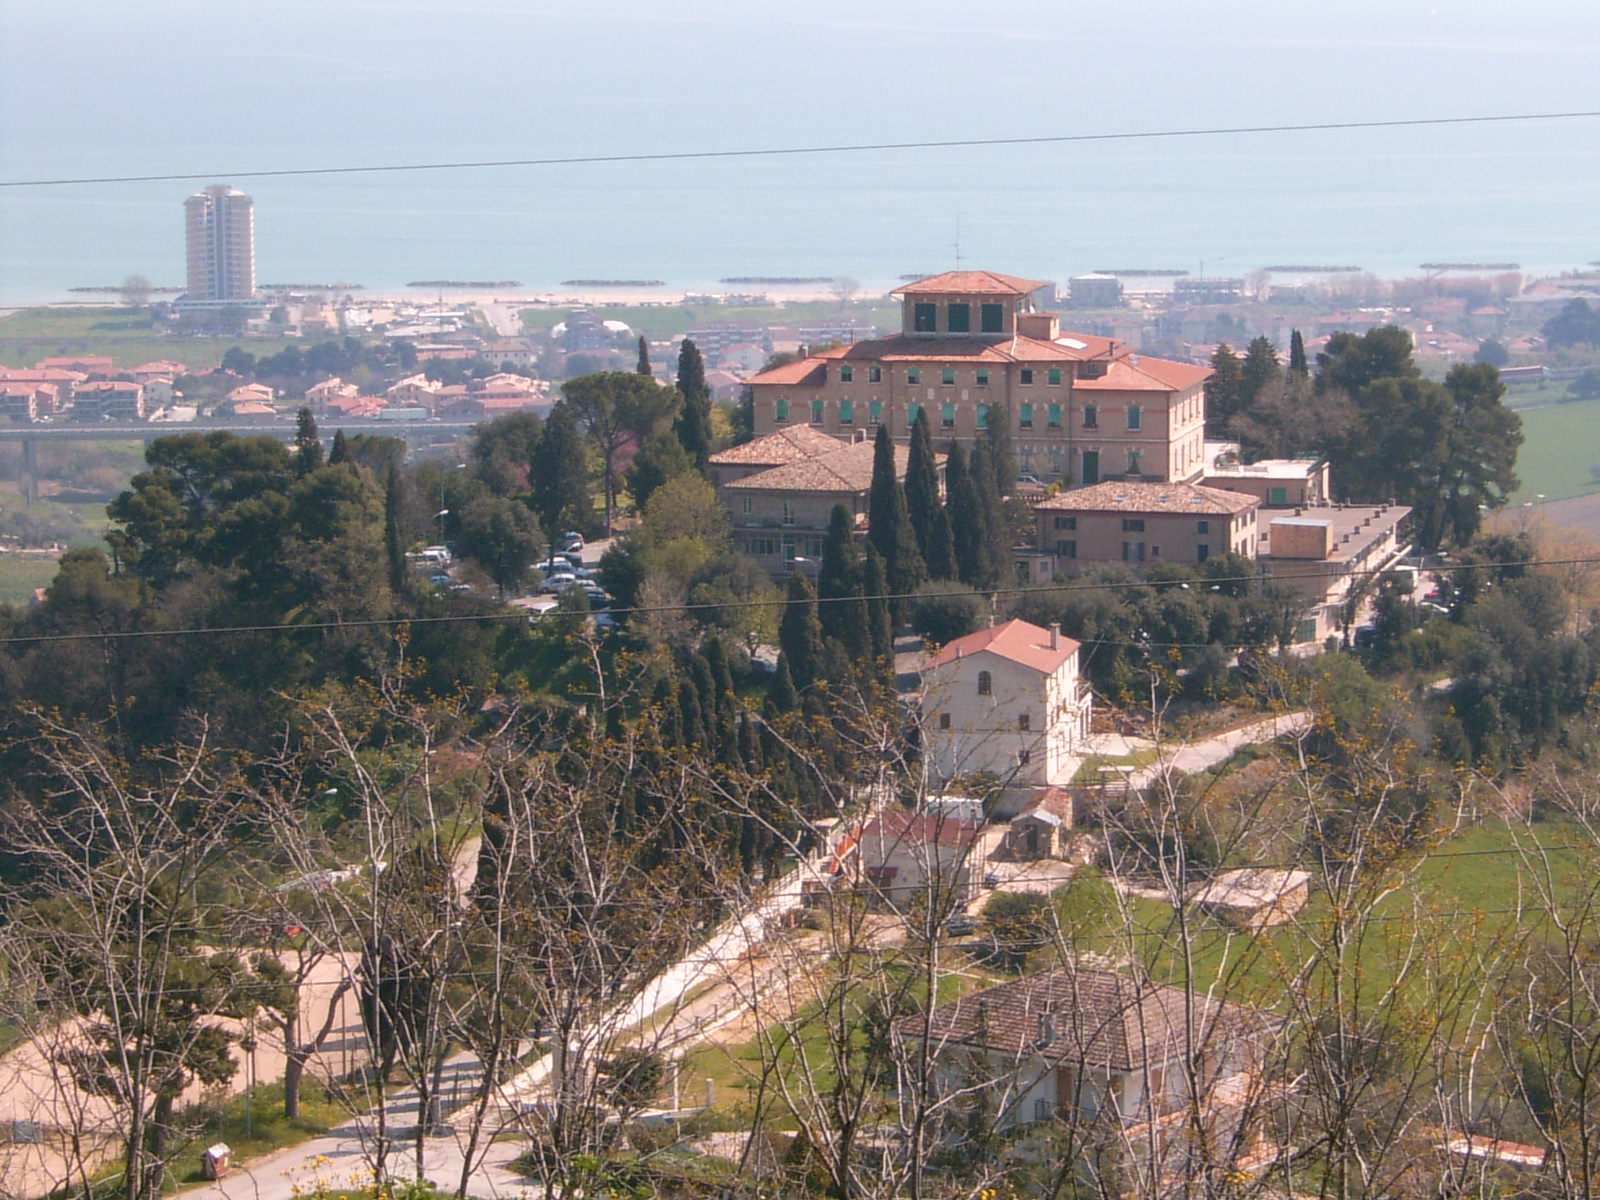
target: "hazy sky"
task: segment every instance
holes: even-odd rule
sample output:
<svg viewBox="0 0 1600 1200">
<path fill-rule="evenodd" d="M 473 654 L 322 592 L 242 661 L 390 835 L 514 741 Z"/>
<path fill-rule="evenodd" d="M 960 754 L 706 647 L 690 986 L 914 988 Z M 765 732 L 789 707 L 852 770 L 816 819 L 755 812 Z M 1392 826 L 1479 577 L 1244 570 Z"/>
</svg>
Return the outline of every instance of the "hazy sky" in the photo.
<svg viewBox="0 0 1600 1200">
<path fill-rule="evenodd" d="M 207 171 L 340 164 L 359 146 L 361 161 L 379 163 L 455 145 L 464 157 L 797 144 L 818 141 L 938 138 L 1600 108 L 1592 67 L 1600 50 L 1600 4 L 1581 0 L 1513 5 L 1454 0 L 1374 0 L 1354 3 L 1161 0 L 1139 4 L 874 2 L 831 0 L 613 0 L 609 3 L 417 2 L 234 0 L 15 0 L 0 6 L 0 144 L 5 180 L 44 172 Z"/>
</svg>

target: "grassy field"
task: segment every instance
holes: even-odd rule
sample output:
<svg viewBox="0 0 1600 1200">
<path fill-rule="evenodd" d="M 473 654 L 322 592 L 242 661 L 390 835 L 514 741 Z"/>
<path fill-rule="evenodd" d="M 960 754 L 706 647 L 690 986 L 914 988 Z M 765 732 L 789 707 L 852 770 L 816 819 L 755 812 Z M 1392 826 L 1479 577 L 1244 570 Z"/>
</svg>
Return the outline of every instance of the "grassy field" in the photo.
<svg viewBox="0 0 1600 1200">
<path fill-rule="evenodd" d="M 1521 410 L 1524 440 L 1518 456 L 1517 471 L 1523 487 L 1512 499 L 1519 503 L 1542 493 L 1547 500 L 1556 500 L 1600 490 L 1600 480 L 1592 470 L 1600 461 L 1600 399 L 1557 404 Z"/>
<path fill-rule="evenodd" d="M 709 324 L 762 325 L 782 324 L 794 326 L 837 320 L 841 314 L 839 302 L 830 300 L 765 306 L 688 305 L 598 306 L 593 310 L 603 319 L 621 321 L 653 340 L 665 339 L 682 334 L 694 326 Z M 887 329 L 898 327 L 900 320 L 899 306 L 852 304 L 845 314 L 858 322 L 868 322 Z M 547 329 L 566 319 L 570 307 L 541 307 L 521 310 L 524 327 L 530 331 Z"/>
<path fill-rule="evenodd" d="M 71 355 L 110 356 L 120 368 L 160 359 L 176 359 L 198 374 L 219 365 L 226 350 L 236 345 L 276 347 L 276 340 L 246 339 L 235 336 L 166 336 L 151 314 L 123 307 L 42 307 L 23 309 L 0 318 L 0 363 L 11 367 L 30 366 L 41 359 Z"/>
</svg>

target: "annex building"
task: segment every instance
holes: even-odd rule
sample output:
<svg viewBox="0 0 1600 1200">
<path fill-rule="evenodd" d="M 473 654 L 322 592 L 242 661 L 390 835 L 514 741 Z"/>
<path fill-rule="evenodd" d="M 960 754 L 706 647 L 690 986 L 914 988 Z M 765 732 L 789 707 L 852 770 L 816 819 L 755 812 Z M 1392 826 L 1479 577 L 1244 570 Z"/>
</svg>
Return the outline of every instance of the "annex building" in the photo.
<svg viewBox="0 0 1600 1200">
<path fill-rule="evenodd" d="M 905 441 L 919 412 L 926 411 L 936 445 L 954 441 L 969 445 L 995 421 L 1009 422 L 1021 473 L 1083 486 L 1113 479 L 1140 482 L 1197 482 L 1205 467 L 1203 386 L 1210 368 L 1139 355 L 1115 339 L 1060 332 L 1058 315 L 1037 308 L 1037 295 L 1048 283 L 986 271 L 955 271 L 910 283 L 896 293 L 902 300 L 901 331 L 891 336 L 828 348 L 749 379 L 757 437 L 800 425 L 844 439 L 886 424 L 895 440 Z"/>
</svg>

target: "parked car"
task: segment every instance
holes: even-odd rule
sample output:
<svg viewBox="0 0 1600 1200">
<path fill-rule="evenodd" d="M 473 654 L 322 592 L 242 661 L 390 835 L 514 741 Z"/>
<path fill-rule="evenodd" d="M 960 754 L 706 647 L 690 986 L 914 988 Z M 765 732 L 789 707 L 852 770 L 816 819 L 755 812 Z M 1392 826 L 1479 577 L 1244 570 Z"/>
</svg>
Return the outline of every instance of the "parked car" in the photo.
<svg viewBox="0 0 1600 1200">
<path fill-rule="evenodd" d="M 945 931 L 948 936 L 955 937 L 968 936 L 978 931 L 979 923 L 974 917 L 963 914 L 959 914 L 949 918 L 945 924 Z"/>
<path fill-rule="evenodd" d="M 585 541 L 580 532 L 574 531 L 567 531 L 560 536 L 559 545 L 562 552 L 581 552 L 585 545 Z"/>
<path fill-rule="evenodd" d="M 577 583 L 576 577 L 569 571 L 556 571 L 547 575 L 543 581 L 539 590 L 541 594 L 558 594 L 566 588 Z"/>
</svg>

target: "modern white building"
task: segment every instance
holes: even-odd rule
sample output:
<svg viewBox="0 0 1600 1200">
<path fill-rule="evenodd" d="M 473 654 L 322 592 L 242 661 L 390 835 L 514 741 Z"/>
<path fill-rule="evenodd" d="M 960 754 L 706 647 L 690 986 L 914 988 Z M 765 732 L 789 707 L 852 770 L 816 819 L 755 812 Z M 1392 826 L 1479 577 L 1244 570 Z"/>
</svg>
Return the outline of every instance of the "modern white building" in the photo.
<svg viewBox="0 0 1600 1200">
<path fill-rule="evenodd" d="M 942 781 L 977 772 L 993 773 L 1008 789 L 1069 784 L 1079 765 L 1089 731 L 1092 699 L 1079 677 L 1079 643 L 1061 635 L 1059 628 L 1046 629 L 1017 618 L 949 642 L 923 669 L 924 745 L 930 772 Z"/>
</svg>

